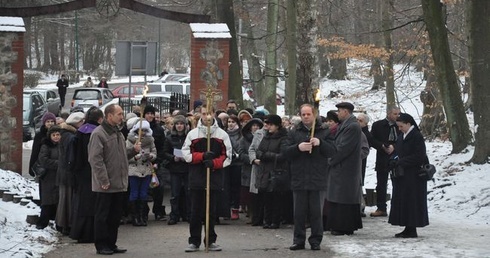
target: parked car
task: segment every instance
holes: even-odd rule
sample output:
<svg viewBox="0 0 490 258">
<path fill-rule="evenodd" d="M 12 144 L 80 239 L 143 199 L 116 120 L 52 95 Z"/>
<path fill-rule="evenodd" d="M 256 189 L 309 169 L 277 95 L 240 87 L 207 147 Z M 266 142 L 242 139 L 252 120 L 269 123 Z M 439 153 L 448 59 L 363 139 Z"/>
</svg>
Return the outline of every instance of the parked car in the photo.
<svg viewBox="0 0 490 258">
<path fill-rule="evenodd" d="M 99 107 L 115 98 L 113 94 L 110 89 L 104 88 L 79 88 L 74 91 L 72 102 L 71 100 L 71 107 L 79 106 L 83 108 L 85 112 L 91 107 L 94 106 Z"/>
<path fill-rule="evenodd" d="M 151 81 L 151 83 L 163 83 L 173 81 L 178 81 L 183 78 L 188 77 L 190 78 L 190 76 L 189 74 L 171 73 L 163 76 L 154 81 Z"/>
<path fill-rule="evenodd" d="M 118 86 L 118 87 L 112 90 L 112 92 L 115 98 L 124 97 L 129 97 L 130 92 L 129 91 L 131 88 L 131 97 L 133 97 L 136 95 L 142 94 L 144 89 L 144 86 L 142 85 L 132 85 L 130 89 L 129 85 L 121 85 L 123 86 Z"/>
<path fill-rule="evenodd" d="M 47 106 L 45 100 L 41 95 L 41 94 L 35 91 L 30 92 L 24 92 L 23 95 L 23 140 L 26 141 L 31 140 L 34 134 L 35 134 L 36 128 L 40 128 L 42 116 L 47 112 Z"/>
<path fill-rule="evenodd" d="M 60 99 L 57 92 L 56 91 L 51 89 L 36 88 L 34 89 L 25 89 L 24 92 L 37 92 L 45 99 L 48 111 L 56 115 L 57 116 L 59 115 L 61 110 L 61 106 Z"/>
<path fill-rule="evenodd" d="M 168 82 L 164 83 L 149 83 L 148 86 L 148 93 L 157 92 L 165 92 L 186 94 L 190 94 L 190 83 L 171 82 Z"/>
</svg>

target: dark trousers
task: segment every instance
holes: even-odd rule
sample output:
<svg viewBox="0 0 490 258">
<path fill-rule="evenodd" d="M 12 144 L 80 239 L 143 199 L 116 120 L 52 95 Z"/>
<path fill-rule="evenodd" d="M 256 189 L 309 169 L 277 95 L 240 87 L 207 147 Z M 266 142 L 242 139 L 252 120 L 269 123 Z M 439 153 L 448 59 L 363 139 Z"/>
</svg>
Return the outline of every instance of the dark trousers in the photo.
<svg viewBox="0 0 490 258">
<path fill-rule="evenodd" d="M 67 89 L 64 87 L 60 87 L 59 86 L 58 91 L 60 98 L 60 104 L 63 108 L 65 103 L 65 98 Z"/>
<path fill-rule="evenodd" d="M 281 206 L 282 202 L 280 192 L 276 192 L 272 191 L 274 192 L 266 192 L 264 196 L 264 220 L 266 225 L 275 224 L 279 225 L 281 221 Z"/>
<path fill-rule="evenodd" d="M 204 223 L 205 226 L 206 210 L 206 191 L 204 190 L 191 189 L 189 192 L 190 196 L 191 205 L 190 228 L 190 236 L 188 240 L 189 244 L 193 244 L 199 247 L 201 243 L 202 227 Z M 216 206 L 219 195 L 218 191 L 210 190 L 210 200 L 209 223 L 209 244 L 215 243 L 217 238 L 214 228 L 216 219 Z"/>
<path fill-rule="evenodd" d="M 153 205 L 152 212 L 155 214 L 161 215 L 165 215 L 165 206 L 163 206 L 164 192 L 164 187 L 165 183 L 164 172 L 162 168 L 161 168 L 157 170 L 157 176 L 160 183 L 159 187 L 153 188 L 151 190 L 151 194 L 153 198 Z"/>
<path fill-rule="evenodd" d="M 387 171 L 377 171 L 377 183 L 376 187 L 377 205 L 377 209 L 379 210 L 386 211 L 387 209 L 386 199 L 387 191 L 388 176 L 389 172 Z"/>
<path fill-rule="evenodd" d="M 129 184 L 130 188 L 129 201 L 134 201 L 139 200 L 146 201 L 150 182 L 151 180 L 151 175 L 143 177 L 133 176 L 129 176 Z"/>
<path fill-rule="evenodd" d="M 49 220 L 54 220 L 56 215 L 57 208 L 57 204 L 54 204 L 50 205 L 42 205 L 41 207 L 41 211 L 40 216 L 37 223 L 35 223 L 39 226 L 44 227 L 48 226 L 49 222 Z"/>
<path fill-rule="evenodd" d="M 185 200 L 189 198 L 188 189 L 188 173 L 170 173 L 171 189 L 171 196 L 170 200 L 171 208 L 170 218 L 178 222 L 180 218 L 188 219 L 189 215 L 182 212 L 190 213 L 191 209 L 191 204 L 189 200 Z M 184 207 L 181 207 L 183 203 Z"/>
<path fill-rule="evenodd" d="M 105 248 L 111 249 L 115 249 L 118 235 L 118 229 L 122 213 L 123 204 L 125 196 L 124 192 L 110 193 L 106 193 L 96 192 L 95 209 L 94 227 L 95 235 L 95 246 L 98 251 Z"/>
<path fill-rule="evenodd" d="M 241 179 L 241 166 L 230 166 L 228 167 L 229 179 L 229 185 L 230 207 L 233 209 L 239 209 L 240 201 Z"/>
<path fill-rule="evenodd" d="M 294 209 L 294 233 L 293 244 L 304 244 L 306 239 L 306 222 L 308 217 L 311 228 L 311 235 L 308 239 L 310 245 L 318 245 L 321 243 L 323 235 L 323 222 L 322 215 L 325 193 L 324 191 L 309 191 L 306 190 L 302 191 L 293 191 Z"/>
<path fill-rule="evenodd" d="M 265 192 L 263 192 L 259 191 L 258 194 L 252 194 L 251 198 L 252 214 L 252 224 L 255 225 L 262 225 L 264 221 L 264 214 L 265 196 Z"/>
</svg>

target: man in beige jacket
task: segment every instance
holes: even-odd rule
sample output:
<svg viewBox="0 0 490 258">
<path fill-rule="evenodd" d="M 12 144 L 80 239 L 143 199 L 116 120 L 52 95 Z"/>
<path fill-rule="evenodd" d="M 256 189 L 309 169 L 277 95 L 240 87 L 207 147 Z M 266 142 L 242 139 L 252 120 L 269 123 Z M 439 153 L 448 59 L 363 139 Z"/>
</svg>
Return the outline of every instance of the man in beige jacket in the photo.
<svg viewBox="0 0 490 258">
<path fill-rule="evenodd" d="M 101 125 L 94 129 L 88 145 L 88 159 L 92 169 L 92 191 L 96 193 L 95 214 L 94 224 L 95 232 L 95 246 L 98 254 L 106 255 L 110 255 L 114 253 L 123 253 L 127 250 L 118 248 L 116 244 L 119 224 L 123 210 L 124 192 L 127 191 L 128 183 L 128 159 L 133 157 L 141 151 L 141 143 L 135 144 L 133 148 L 126 149 L 125 139 L 120 130 L 119 126 L 123 120 L 123 110 L 119 105 L 111 104 L 104 110 L 105 118 Z"/>
</svg>

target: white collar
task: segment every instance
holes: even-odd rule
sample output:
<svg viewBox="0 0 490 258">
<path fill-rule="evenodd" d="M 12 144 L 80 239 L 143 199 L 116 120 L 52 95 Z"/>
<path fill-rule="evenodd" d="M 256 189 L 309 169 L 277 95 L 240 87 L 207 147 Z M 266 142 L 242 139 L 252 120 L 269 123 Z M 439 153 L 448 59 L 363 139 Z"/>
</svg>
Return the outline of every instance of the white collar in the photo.
<svg viewBox="0 0 490 258">
<path fill-rule="evenodd" d="M 403 139 L 407 138 L 406 137 L 415 127 L 416 126 L 412 125 L 407 132 L 403 134 Z"/>
</svg>

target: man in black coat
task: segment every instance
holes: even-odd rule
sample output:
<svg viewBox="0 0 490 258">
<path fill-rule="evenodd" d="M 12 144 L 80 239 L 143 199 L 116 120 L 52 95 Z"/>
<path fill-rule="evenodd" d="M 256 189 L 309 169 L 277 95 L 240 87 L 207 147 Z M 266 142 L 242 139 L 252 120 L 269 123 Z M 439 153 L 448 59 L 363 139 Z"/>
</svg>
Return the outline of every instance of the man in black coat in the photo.
<svg viewBox="0 0 490 258">
<path fill-rule="evenodd" d="M 394 148 L 393 146 L 397 139 L 399 132 L 396 123 L 397 118 L 400 113 L 400 109 L 397 106 L 387 107 L 387 114 L 386 118 L 373 123 L 371 131 L 372 140 L 369 144 L 377 150 L 375 171 L 377 172 L 377 184 L 376 188 L 377 198 L 377 210 L 369 215 L 373 217 L 387 217 L 387 208 L 386 199 L 388 175 L 389 174 L 388 163 L 391 154 Z"/>
<path fill-rule="evenodd" d="M 67 89 L 69 86 L 69 82 L 65 75 L 63 74 L 62 74 L 60 79 L 58 80 L 56 85 L 58 88 L 58 92 L 60 96 L 60 104 L 63 108 L 64 107 L 65 101 L 65 97 Z"/>
<path fill-rule="evenodd" d="M 293 244 L 289 250 L 299 250 L 305 248 L 306 232 L 306 227 L 305 225 L 308 215 L 311 228 L 311 235 L 308 240 L 312 250 L 320 250 L 320 246 L 323 236 L 323 228 L 322 213 L 327 183 L 328 149 L 334 145 L 327 143 L 328 130 L 321 127 L 321 123 L 316 123 L 313 137 L 311 137 L 311 131 L 315 117 L 312 106 L 308 104 L 303 104 L 300 110 L 302 121 L 289 134 L 289 140 L 285 155 L 290 162 L 291 172 L 291 188 L 293 192 L 294 208 L 294 233 Z"/>
</svg>

